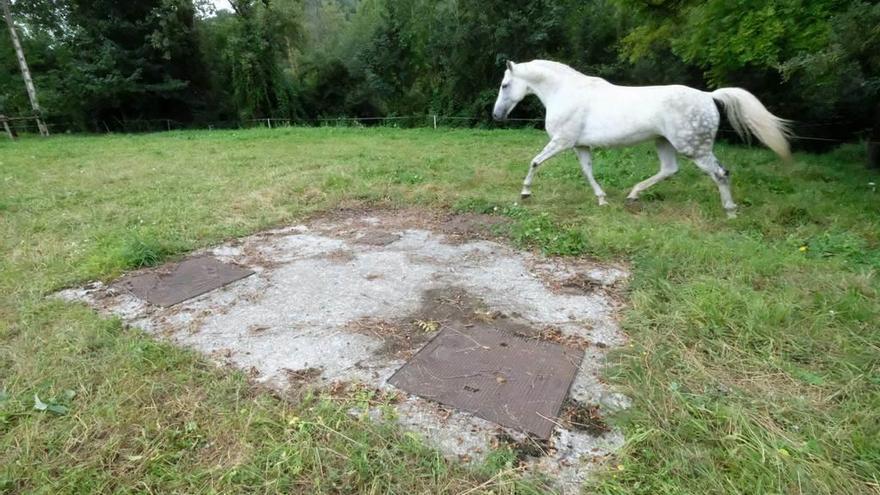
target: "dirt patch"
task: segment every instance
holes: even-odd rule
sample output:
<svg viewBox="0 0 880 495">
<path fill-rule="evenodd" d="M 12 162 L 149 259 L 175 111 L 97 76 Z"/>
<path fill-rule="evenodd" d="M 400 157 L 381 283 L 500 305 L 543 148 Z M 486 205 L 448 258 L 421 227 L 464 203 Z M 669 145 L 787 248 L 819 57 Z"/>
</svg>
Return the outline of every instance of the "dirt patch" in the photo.
<svg viewBox="0 0 880 495">
<path fill-rule="evenodd" d="M 257 266 L 265 270 L 269 270 L 277 268 L 282 265 L 269 253 L 263 252 L 258 245 L 252 244 L 246 244 L 240 247 L 237 246 L 227 251 L 223 254 L 227 254 L 231 257 L 237 257 L 237 255 L 244 255 L 249 261 L 252 266 Z"/>
<path fill-rule="evenodd" d="M 319 368 L 310 368 L 295 370 L 285 368 L 286 378 L 291 385 L 302 385 L 313 381 L 322 375 L 323 370 Z"/>
<path fill-rule="evenodd" d="M 384 341 L 378 352 L 387 357 L 399 357 L 408 359 L 441 329 L 450 327 L 465 330 L 484 325 L 518 336 L 541 339 L 573 346 L 571 340 L 559 335 L 554 338 L 543 338 L 544 333 L 524 322 L 518 321 L 497 310 L 491 310 L 483 300 L 469 293 L 466 289 L 459 287 L 445 287 L 427 290 L 423 293 L 420 307 L 413 313 L 393 321 L 366 318 L 351 322 L 346 326 L 347 330 L 376 337 Z"/>
<path fill-rule="evenodd" d="M 600 406 L 593 404 L 588 405 L 582 404 L 572 400 L 568 400 L 563 406 L 560 416 L 560 420 L 565 424 L 571 428 L 579 431 L 583 431 L 592 435 L 597 436 L 607 433 L 611 430 L 610 426 L 605 422 L 600 413 Z"/>
<path fill-rule="evenodd" d="M 471 239 L 475 238 L 484 239 L 496 238 L 504 234 L 509 230 L 510 222 L 508 218 L 494 215 L 471 213 L 451 215 L 440 222 L 439 227 L 441 231 L 458 239 Z"/>
<path fill-rule="evenodd" d="M 628 277 L 628 267 L 621 265 L 609 265 L 584 257 L 575 258 L 549 257 L 534 262 L 531 267 L 532 272 L 542 280 L 550 290 L 557 293 L 577 296 L 582 295 L 596 295 L 609 297 L 616 301 L 619 305 L 623 305 L 623 297 L 622 290 Z"/>
<path fill-rule="evenodd" d="M 252 325 L 248 327 L 248 333 L 252 335 L 259 335 L 271 329 L 271 327 L 267 325 Z"/>
<path fill-rule="evenodd" d="M 344 249 L 339 249 L 324 255 L 324 258 L 330 261 L 337 263 L 348 263 L 354 261 L 356 257 L 354 253 L 350 250 Z"/>
<path fill-rule="evenodd" d="M 561 284 L 562 290 L 572 293 L 591 293 L 598 289 L 604 288 L 606 286 L 600 281 L 584 273 L 580 273 L 565 280 Z"/>
<path fill-rule="evenodd" d="M 402 237 L 398 234 L 389 232 L 367 232 L 358 237 L 355 242 L 371 246 L 387 246 L 397 241 Z"/>
<path fill-rule="evenodd" d="M 367 409 L 372 408 L 379 408 L 399 403 L 402 399 L 402 394 L 398 391 L 394 389 L 373 387 L 363 383 L 357 382 L 337 381 L 324 388 L 327 393 L 336 399 L 357 404 L 358 406 L 350 412 L 360 414 Z"/>
<path fill-rule="evenodd" d="M 210 357 L 211 357 L 215 360 L 220 361 L 229 360 L 234 356 L 235 352 L 232 348 L 221 348 L 217 349 L 210 353 Z"/>
<path fill-rule="evenodd" d="M 566 334 L 556 327 L 547 327 L 536 334 L 528 335 L 518 334 L 521 336 L 559 344 L 565 346 L 582 350 L 586 349 L 592 345 L 590 341 L 583 337 L 578 335 Z"/>
<path fill-rule="evenodd" d="M 526 437 L 521 439 L 517 439 L 507 433 L 501 432 L 494 438 L 492 446 L 494 449 L 507 448 L 511 450 L 514 454 L 518 463 L 521 465 L 530 459 L 539 458 L 553 454 L 555 450 L 551 442 L 546 440 L 530 437 Z"/>
<path fill-rule="evenodd" d="M 474 327 L 478 325 L 489 325 L 499 330 L 508 332 L 512 335 L 536 335 L 537 331 L 529 324 L 512 319 L 501 311 L 491 309 L 483 299 L 470 293 L 467 289 L 460 287 L 447 287 L 424 291 L 421 308 L 408 318 L 415 323 L 422 322 L 421 326 L 428 325 L 432 322 L 436 322 L 438 326 L 435 331 L 443 327 L 452 326 L 465 329 Z"/>
<path fill-rule="evenodd" d="M 282 371 L 285 375 L 287 386 L 283 393 L 282 398 L 295 403 L 300 402 L 306 393 L 311 389 L 323 373 L 322 368 L 313 367 L 293 370 L 285 367 Z"/>
<path fill-rule="evenodd" d="M 310 223 L 319 222 L 352 228 L 338 230 L 334 233 L 350 236 L 358 244 L 382 247 L 390 245 L 400 239 L 393 229 L 421 229 L 428 228 L 446 235 L 446 242 L 457 243 L 480 239 L 486 240 L 503 238 L 509 230 L 511 223 L 510 217 L 478 213 L 463 213 L 459 214 L 418 208 L 402 208 L 372 209 L 354 207 L 321 214 L 312 218 Z M 376 225 L 381 225 L 382 229 L 376 231 Z M 375 223 L 377 219 L 381 219 L 381 223 Z"/>
<path fill-rule="evenodd" d="M 366 318 L 351 322 L 346 326 L 347 330 L 379 338 L 384 342 L 377 352 L 385 357 L 408 359 L 436 332 L 437 328 L 425 327 L 420 327 L 416 321 L 403 321 L 391 322 Z"/>
</svg>

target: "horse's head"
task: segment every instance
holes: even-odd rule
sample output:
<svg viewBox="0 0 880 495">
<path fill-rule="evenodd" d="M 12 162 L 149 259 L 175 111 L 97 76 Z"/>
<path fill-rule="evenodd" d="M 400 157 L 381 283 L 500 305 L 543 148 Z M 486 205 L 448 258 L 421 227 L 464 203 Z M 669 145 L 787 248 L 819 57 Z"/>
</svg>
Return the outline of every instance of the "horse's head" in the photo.
<svg viewBox="0 0 880 495">
<path fill-rule="evenodd" d="M 493 118 L 496 120 L 504 120 L 521 100 L 531 92 L 526 81 L 517 75 L 517 65 L 509 60 L 507 66 L 498 96 L 493 111 Z"/>
</svg>

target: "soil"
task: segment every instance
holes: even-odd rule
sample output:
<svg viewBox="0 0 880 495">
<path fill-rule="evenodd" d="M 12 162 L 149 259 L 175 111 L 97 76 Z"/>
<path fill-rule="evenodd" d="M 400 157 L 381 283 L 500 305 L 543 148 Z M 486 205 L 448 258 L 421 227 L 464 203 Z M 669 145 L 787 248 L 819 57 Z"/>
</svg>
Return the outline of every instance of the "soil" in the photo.
<svg viewBox="0 0 880 495">
<path fill-rule="evenodd" d="M 502 432 L 495 437 L 495 448 L 504 447 L 509 448 L 514 454 L 518 463 L 523 463 L 527 461 L 531 458 L 540 458 L 551 454 L 554 449 L 550 441 L 528 437 L 521 439 L 517 439 L 506 433 Z"/>
<path fill-rule="evenodd" d="M 600 406 L 593 404 L 589 405 L 581 404 L 572 400 L 567 400 L 563 405 L 560 415 L 560 420 L 565 424 L 573 429 L 586 432 L 592 435 L 597 436 L 601 435 L 610 431 L 611 429 L 601 416 L 600 411 Z"/>
</svg>

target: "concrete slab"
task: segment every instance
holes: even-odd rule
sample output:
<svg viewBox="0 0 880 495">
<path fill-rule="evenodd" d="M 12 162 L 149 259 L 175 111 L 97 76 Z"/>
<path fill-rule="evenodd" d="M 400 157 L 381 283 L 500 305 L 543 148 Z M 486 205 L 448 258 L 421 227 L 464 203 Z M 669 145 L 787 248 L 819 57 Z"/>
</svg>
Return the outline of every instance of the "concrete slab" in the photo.
<svg viewBox="0 0 880 495">
<path fill-rule="evenodd" d="M 615 319 L 620 303 L 617 288 L 628 277 L 625 267 L 600 265 L 585 259 L 550 258 L 510 247 L 491 233 L 503 225 L 502 217 L 471 215 L 448 216 L 430 211 L 345 212 L 309 223 L 261 233 L 197 253 L 252 269 L 256 274 L 168 308 L 150 304 L 112 286 L 98 283 L 60 293 L 67 300 L 85 302 L 100 312 L 121 317 L 126 323 L 162 338 L 200 351 L 221 362 L 254 372 L 258 380 L 284 393 L 303 384 L 331 389 L 340 383 L 359 383 L 382 390 L 397 390 L 388 379 L 438 332 L 451 325 L 487 324 L 526 339 L 547 340 L 584 353 L 557 425 L 539 451 L 524 449 L 523 461 L 528 467 L 558 480 L 561 491 L 575 491 L 590 469 L 623 443 L 621 432 L 601 425 L 601 411 L 626 407 L 629 399 L 608 388 L 599 378 L 607 350 L 625 342 Z M 536 444 L 530 435 L 414 395 L 404 394 L 396 405 L 396 421 L 404 428 L 421 434 L 448 456 L 479 462 L 500 441 L 521 446 Z M 383 422 L 381 411 L 362 411 Z M 589 420 L 586 428 L 578 418 Z"/>
</svg>

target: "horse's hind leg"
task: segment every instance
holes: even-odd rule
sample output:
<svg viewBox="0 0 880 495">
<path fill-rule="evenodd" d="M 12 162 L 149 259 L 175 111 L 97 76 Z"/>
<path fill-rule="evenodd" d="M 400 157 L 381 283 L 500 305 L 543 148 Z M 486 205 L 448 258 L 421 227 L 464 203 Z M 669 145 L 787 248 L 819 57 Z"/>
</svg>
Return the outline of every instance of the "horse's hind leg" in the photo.
<svg viewBox="0 0 880 495">
<path fill-rule="evenodd" d="M 633 201 L 637 200 L 640 193 L 661 181 L 675 174 L 678 170 L 678 165 L 676 155 L 676 150 L 670 142 L 666 139 L 661 137 L 656 140 L 656 146 L 661 165 L 660 171 L 656 174 L 648 179 L 639 183 L 635 186 L 627 197 L 628 200 Z"/>
<path fill-rule="evenodd" d="M 736 218 L 736 211 L 737 205 L 733 202 L 730 185 L 730 172 L 723 168 L 713 153 L 710 151 L 693 158 L 696 165 L 708 175 L 717 184 L 719 191 L 723 208 L 725 209 L 729 218 Z"/>
<path fill-rule="evenodd" d="M 605 198 L 605 194 L 601 187 L 595 179 L 593 173 L 591 149 L 585 147 L 578 147 L 576 150 L 581 166 L 582 171 L 584 176 L 593 190 L 598 200 L 599 206 L 604 206 L 608 204 Z"/>
</svg>

